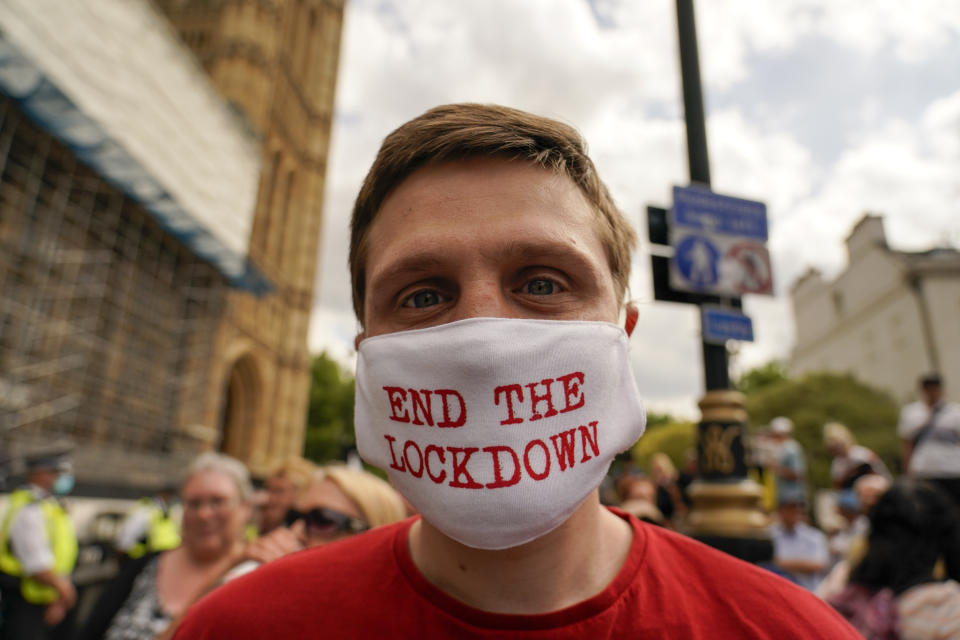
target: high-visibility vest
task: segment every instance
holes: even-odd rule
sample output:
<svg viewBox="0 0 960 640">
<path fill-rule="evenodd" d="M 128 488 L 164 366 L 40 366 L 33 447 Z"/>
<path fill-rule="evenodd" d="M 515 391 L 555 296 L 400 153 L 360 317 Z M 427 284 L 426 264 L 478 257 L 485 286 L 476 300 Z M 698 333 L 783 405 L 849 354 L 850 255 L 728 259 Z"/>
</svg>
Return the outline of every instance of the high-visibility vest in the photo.
<svg viewBox="0 0 960 640">
<path fill-rule="evenodd" d="M 21 579 L 21 592 L 25 600 L 34 604 L 49 604 L 58 599 L 58 593 L 53 587 L 24 575 L 21 564 L 12 551 L 10 543 L 10 531 L 17 515 L 22 508 L 39 501 L 46 525 L 48 542 L 54 557 L 53 572 L 66 577 L 74 570 L 78 552 L 78 544 L 73 524 L 67 513 L 59 503 L 51 498 L 38 500 L 29 489 L 20 489 L 10 495 L 8 508 L 0 528 L 0 571 L 7 574 Z"/>
<path fill-rule="evenodd" d="M 180 545 L 181 540 L 180 533 L 180 526 L 173 514 L 171 509 L 163 509 L 153 500 L 149 498 L 140 499 L 140 504 L 150 509 L 150 516 L 148 528 L 144 537 L 126 551 L 129 558 L 141 558 L 145 553 L 163 551 L 175 548 Z"/>
</svg>

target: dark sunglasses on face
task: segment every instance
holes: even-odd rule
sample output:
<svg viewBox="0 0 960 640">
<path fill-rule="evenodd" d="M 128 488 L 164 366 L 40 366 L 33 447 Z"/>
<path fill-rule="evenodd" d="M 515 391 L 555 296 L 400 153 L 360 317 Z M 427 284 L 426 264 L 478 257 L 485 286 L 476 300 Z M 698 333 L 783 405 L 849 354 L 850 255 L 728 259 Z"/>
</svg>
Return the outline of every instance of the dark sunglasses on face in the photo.
<svg viewBox="0 0 960 640">
<path fill-rule="evenodd" d="M 312 533 L 328 533 L 341 532 L 353 534 L 364 532 L 369 529 L 369 525 L 362 520 L 336 510 L 325 508 L 315 508 L 307 512 L 302 512 L 295 509 L 289 509 L 285 516 L 284 523 L 288 528 L 298 521 L 303 520 L 308 531 Z"/>
</svg>

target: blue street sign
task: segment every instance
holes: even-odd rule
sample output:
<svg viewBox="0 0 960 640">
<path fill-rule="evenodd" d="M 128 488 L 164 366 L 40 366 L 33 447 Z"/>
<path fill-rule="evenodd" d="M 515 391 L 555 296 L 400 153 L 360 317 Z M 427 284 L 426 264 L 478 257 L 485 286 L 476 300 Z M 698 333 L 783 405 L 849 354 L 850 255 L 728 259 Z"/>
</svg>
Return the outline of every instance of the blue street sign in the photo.
<svg viewBox="0 0 960 640">
<path fill-rule="evenodd" d="M 766 205 L 762 203 L 718 194 L 703 188 L 674 186 L 673 191 L 673 217 L 670 224 L 715 234 L 722 234 L 765 241 L 768 237 Z"/>
<path fill-rule="evenodd" d="M 722 254 L 707 237 L 691 235 L 684 238 L 675 248 L 675 259 L 677 267 L 685 280 L 693 288 L 702 290 L 709 289 L 719 280 L 719 262 Z"/>
<path fill-rule="evenodd" d="M 670 287 L 677 290 L 726 297 L 738 297 L 746 293 L 773 295 L 773 281 L 769 253 L 766 244 L 768 233 L 765 203 L 712 193 L 709 189 L 697 187 L 673 187 L 674 203 L 669 213 L 668 234 L 670 245 L 674 247 L 674 255 L 670 263 Z"/>
<path fill-rule="evenodd" d="M 702 332 L 704 342 L 715 344 L 723 344 L 727 340 L 754 341 L 752 321 L 749 317 L 736 310 L 717 306 L 704 305 L 701 307 L 702 313 Z"/>
</svg>

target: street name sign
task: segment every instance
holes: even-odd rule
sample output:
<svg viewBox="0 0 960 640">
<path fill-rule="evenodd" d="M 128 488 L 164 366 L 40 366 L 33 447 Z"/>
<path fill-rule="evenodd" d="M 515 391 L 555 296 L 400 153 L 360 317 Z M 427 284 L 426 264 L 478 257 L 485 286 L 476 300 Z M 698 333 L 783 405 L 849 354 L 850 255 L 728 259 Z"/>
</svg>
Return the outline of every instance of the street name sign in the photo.
<svg viewBox="0 0 960 640">
<path fill-rule="evenodd" d="M 728 340 L 753 341 L 754 337 L 752 322 L 750 318 L 737 310 L 713 305 L 701 305 L 702 324 L 701 322 L 703 340 L 712 344 L 724 344 Z"/>
</svg>

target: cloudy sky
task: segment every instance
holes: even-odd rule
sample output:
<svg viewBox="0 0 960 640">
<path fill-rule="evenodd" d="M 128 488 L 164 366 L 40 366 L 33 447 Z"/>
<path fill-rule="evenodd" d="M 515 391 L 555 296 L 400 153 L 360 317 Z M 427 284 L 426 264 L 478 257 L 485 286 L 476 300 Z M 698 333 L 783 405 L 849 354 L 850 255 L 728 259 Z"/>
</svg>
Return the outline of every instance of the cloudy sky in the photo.
<svg viewBox="0 0 960 640">
<path fill-rule="evenodd" d="M 741 345 L 731 361 L 734 373 L 790 354 L 794 332 L 788 289 L 810 267 L 833 277 L 845 264 L 844 238 L 866 210 L 884 215 L 889 244 L 904 251 L 960 243 L 960 5 L 951 0 L 711 0 L 695 4 L 714 191 L 767 203 L 776 297 L 746 297 L 745 310 L 754 319 L 756 342 Z M 328 173 L 323 248 L 310 340 L 312 351 L 326 350 L 345 363 L 352 362 L 354 323 L 346 262 L 349 214 L 357 189 L 385 134 L 436 104 L 465 101 L 502 103 L 567 121 L 583 131 L 602 176 L 643 240 L 634 262 L 631 294 L 641 304 L 641 318 L 631 343 L 638 385 L 650 408 L 693 417 L 702 386 L 698 316 L 692 307 L 653 302 L 645 213 L 646 204 L 669 205 L 670 187 L 688 183 L 674 1 L 664 0 L 348 0 L 345 20 L 336 111 Z"/>
</svg>

